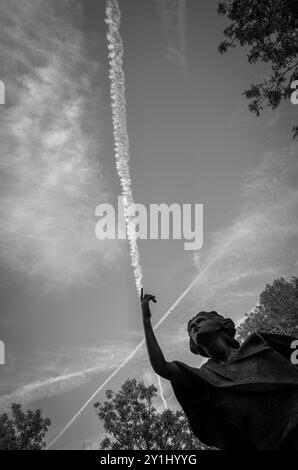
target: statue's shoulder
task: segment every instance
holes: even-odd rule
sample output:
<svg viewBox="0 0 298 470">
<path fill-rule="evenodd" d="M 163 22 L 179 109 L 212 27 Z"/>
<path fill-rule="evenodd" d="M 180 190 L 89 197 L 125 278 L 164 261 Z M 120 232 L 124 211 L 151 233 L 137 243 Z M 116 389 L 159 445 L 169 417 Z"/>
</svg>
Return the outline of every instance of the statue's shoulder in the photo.
<svg viewBox="0 0 298 470">
<path fill-rule="evenodd" d="M 288 360 L 290 360 L 292 350 L 291 346 L 292 342 L 297 339 L 289 336 L 277 334 L 267 333 L 261 331 L 257 331 L 249 336 L 244 343 L 242 343 L 236 357 L 239 359 L 243 359 L 244 357 L 259 353 L 267 349 L 273 350 L 281 355 Z"/>
<path fill-rule="evenodd" d="M 284 357 L 289 360 L 292 352 L 293 351 L 292 344 L 295 340 L 296 342 L 298 338 L 286 335 L 267 333 L 260 331 L 256 333 L 269 347 L 277 352 Z"/>
<path fill-rule="evenodd" d="M 205 381 L 206 378 L 204 364 L 197 367 L 191 366 L 181 361 L 177 360 L 171 362 L 180 369 L 179 370 L 185 381 L 185 383 L 190 383 L 194 380 L 203 381 Z M 209 361 L 208 359 L 207 364 Z"/>
<path fill-rule="evenodd" d="M 199 367 L 197 367 L 191 366 L 179 360 L 175 360 L 171 362 L 171 363 L 176 365 L 181 371 L 191 373 L 196 373 L 201 370 L 201 366 Z"/>
<path fill-rule="evenodd" d="M 211 385 L 216 385 L 216 379 L 214 382 L 213 374 L 209 369 L 204 366 L 210 362 L 210 360 L 208 360 L 198 367 L 191 366 L 179 360 L 174 360 L 176 361 L 172 361 L 179 369 L 181 373 L 179 381 L 172 381 L 172 385 L 176 396 L 182 392 L 188 396 L 188 394 L 192 395 L 195 393 L 196 397 L 202 399 L 206 399 L 209 395 Z"/>
<path fill-rule="evenodd" d="M 244 357 L 253 355 L 258 353 L 266 349 L 270 348 L 270 347 L 266 340 L 260 332 L 255 332 L 250 335 L 240 346 L 235 356 L 234 355 L 234 360 L 243 359 Z"/>
</svg>

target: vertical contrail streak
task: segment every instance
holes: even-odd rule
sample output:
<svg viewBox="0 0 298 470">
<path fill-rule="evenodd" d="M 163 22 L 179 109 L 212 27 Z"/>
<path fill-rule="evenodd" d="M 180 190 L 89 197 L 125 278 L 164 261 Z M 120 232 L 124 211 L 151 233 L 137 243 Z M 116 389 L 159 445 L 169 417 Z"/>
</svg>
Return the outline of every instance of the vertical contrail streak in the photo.
<svg viewBox="0 0 298 470">
<path fill-rule="evenodd" d="M 133 268 L 137 292 L 138 296 L 140 296 L 142 285 L 142 269 L 140 264 L 138 247 L 132 219 L 134 216 L 134 201 L 132 191 L 129 163 L 130 158 L 129 151 L 129 140 L 127 128 L 126 95 L 125 97 L 125 74 L 123 68 L 124 47 L 120 32 L 121 20 L 121 11 L 117 0 L 107 0 L 106 17 L 106 22 L 109 28 L 108 35 L 108 41 L 111 87 L 111 95 L 113 119 L 113 129 L 115 145 L 115 150 L 116 166 L 122 189 L 122 197 L 124 209 L 124 215 L 129 243 L 130 249 L 131 264 Z M 159 382 L 161 397 L 163 400 L 163 392 L 161 383 Z"/>
<path fill-rule="evenodd" d="M 106 7 L 106 22 L 108 25 L 108 33 L 107 37 L 108 41 L 110 71 L 112 111 L 113 119 L 113 130 L 115 146 L 115 152 L 116 166 L 121 185 L 124 210 L 124 215 L 129 243 L 131 262 L 134 272 L 134 277 L 138 296 L 140 296 L 142 285 L 142 270 L 139 258 L 139 254 L 134 227 L 135 206 L 131 186 L 130 168 L 129 167 L 130 153 L 127 125 L 126 98 L 125 93 L 125 76 L 123 68 L 123 60 L 124 52 L 123 43 L 120 32 L 121 22 L 121 11 L 117 0 L 107 0 Z"/>
<path fill-rule="evenodd" d="M 80 409 L 58 434 L 49 444 L 46 449 L 47 450 L 65 433 L 97 395 L 109 382 L 135 355 L 141 348 L 145 343 L 145 339 L 143 339 L 124 360 L 97 389 L 83 405 Z M 228 246 L 232 243 L 235 237 L 231 237 L 228 241 L 211 259 L 190 284 L 167 311 L 160 319 L 153 328 L 155 332 L 173 311 L 177 306 L 187 295 L 200 280 L 203 276 L 208 270 L 217 260 L 224 252 Z"/>
</svg>

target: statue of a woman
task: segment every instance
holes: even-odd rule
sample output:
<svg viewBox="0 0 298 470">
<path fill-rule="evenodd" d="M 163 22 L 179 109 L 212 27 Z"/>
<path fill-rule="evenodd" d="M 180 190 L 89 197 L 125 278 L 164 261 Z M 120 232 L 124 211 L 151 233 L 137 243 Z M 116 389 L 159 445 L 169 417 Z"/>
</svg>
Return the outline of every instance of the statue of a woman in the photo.
<svg viewBox="0 0 298 470">
<path fill-rule="evenodd" d="M 298 370 L 290 361 L 291 351 L 291 343 L 294 339 L 287 336 L 258 333 L 252 334 L 241 346 L 235 339 L 235 325 L 231 319 L 226 319 L 216 312 L 200 312 L 189 321 L 187 330 L 189 335 L 191 352 L 208 358 L 207 362 L 199 368 L 189 366 L 179 361 L 170 362 L 166 360 L 157 341 L 151 324 L 150 301 L 156 302 L 155 296 L 141 292 L 141 303 L 145 336 L 150 363 L 157 374 L 170 381 L 177 399 L 189 420 L 190 427 L 197 438 L 204 443 L 221 449 L 298 450 Z"/>
</svg>

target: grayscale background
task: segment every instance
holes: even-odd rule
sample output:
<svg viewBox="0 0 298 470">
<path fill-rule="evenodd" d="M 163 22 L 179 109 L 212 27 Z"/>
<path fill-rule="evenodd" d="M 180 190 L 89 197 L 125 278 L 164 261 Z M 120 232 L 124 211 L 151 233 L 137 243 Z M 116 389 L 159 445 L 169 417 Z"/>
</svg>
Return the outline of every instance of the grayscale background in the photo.
<svg viewBox="0 0 298 470">
<path fill-rule="evenodd" d="M 0 337 L 6 344 L 6 365 L 0 367 L 0 411 L 7 410 L 13 401 L 33 408 L 40 407 L 53 422 L 47 439 L 52 439 L 96 388 L 143 337 L 141 317 L 130 264 L 128 247 L 125 241 L 98 241 L 94 236 L 96 206 L 103 201 L 116 204 L 120 189 L 114 158 L 106 37 L 104 0 L 0 0 L 0 79 L 6 83 L 6 106 L 0 106 L 0 283 L 1 294 Z M 204 246 L 199 252 L 184 251 L 184 241 L 140 241 L 139 245 L 145 290 L 156 295 L 159 302 L 152 307 L 153 322 L 157 321 L 205 265 L 219 252 L 217 260 L 205 274 L 198 285 L 165 322 L 156 334 L 168 360 L 179 359 L 198 366 L 201 359 L 190 354 L 186 330 L 187 320 L 199 310 L 215 310 L 238 321 L 254 307 L 264 286 L 280 276 L 288 277 L 297 273 L 297 145 L 293 141 L 290 129 L 296 123 L 297 109 L 288 101 L 276 111 L 266 110 L 259 119 L 247 110 L 248 103 L 242 92 L 266 70 L 248 65 L 244 50 L 236 49 L 221 57 L 216 50 L 227 22 L 216 13 L 217 0 L 186 0 L 185 18 L 179 18 L 171 2 L 148 0 L 119 0 L 123 15 L 122 33 L 124 42 L 127 91 L 128 128 L 131 148 L 131 176 L 135 201 L 139 203 L 204 203 Z M 96 446 L 103 434 L 94 410 L 90 406 L 53 448 L 77 449 Z M 107 386 L 115 390 L 130 376 L 156 383 L 144 348 Z M 177 407 L 169 384 L 163 380 L 164 393 L 170 407 Z"/>
</svg>

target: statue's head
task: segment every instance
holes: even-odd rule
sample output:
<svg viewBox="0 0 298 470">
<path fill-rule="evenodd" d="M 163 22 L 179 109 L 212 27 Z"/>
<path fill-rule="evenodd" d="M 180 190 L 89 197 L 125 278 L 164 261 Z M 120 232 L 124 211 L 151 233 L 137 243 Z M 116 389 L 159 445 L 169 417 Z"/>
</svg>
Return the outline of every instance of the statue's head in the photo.
<svg viewBox="0 0 298 470">
<path fill-rule="evenodd" d="M 211 357 L 208 353 L 208 343 L 216 336 L 221 335 L 228 346 L 238 349 L 240 344 L 234 339 L 236 331 L 234 322 L 229 318 L 225 318 L 214 311 L 208 312 L 202 311 L 197 314 L 190 320 L 189 320 L 187 329 L 190 340 L 190 349 L 192 353 L 207 357 Z"/>
</svg>

